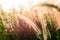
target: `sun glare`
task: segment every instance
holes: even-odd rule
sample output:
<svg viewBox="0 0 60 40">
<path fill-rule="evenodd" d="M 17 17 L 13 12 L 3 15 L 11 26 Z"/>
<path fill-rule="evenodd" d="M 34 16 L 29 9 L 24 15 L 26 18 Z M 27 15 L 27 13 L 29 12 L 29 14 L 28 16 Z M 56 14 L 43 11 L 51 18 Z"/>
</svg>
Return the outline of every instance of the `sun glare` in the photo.
<svg viewBox="0 0 60 40">
<path fill-rule="evenodd" d="M 45 1 L 45 0 L 0 0 L 0 3 L 2 6 L 4 10 L 4 11 L 9 11 L 9 9 L 10 9 L 14 7 L 15 9 L 17 9 L 17 10 L 20 9 L 18 8 L 21 5 L 24 7 L 28 9 L 30 6 L 35 5 L 36 3 Z M 30 4 L 30 3 L 32 3 Z M 31 5 L 31 4 L 33 4 Z"/>
</svg>

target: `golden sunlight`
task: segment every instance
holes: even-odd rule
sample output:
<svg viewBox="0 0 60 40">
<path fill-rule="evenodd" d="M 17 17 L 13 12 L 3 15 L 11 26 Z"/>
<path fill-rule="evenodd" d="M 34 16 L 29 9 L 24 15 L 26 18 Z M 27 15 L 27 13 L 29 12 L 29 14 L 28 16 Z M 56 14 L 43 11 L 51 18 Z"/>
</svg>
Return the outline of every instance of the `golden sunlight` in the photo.
<svg viewBox="0 0 60 40">
<path fill-rule="evenodd" d="M 20 6 L 22 6 L 26 8 L 27 9 L 31 6 L 37 4 L 37 3 L 45 1 L 46 0 L 0 0 L 0 4 L 1 4 L 4 10 L 4 11 L 8 12 L 10 10 L 8 9 L 16 8 L 14 9 L 19 10 Z"/>
</svg>

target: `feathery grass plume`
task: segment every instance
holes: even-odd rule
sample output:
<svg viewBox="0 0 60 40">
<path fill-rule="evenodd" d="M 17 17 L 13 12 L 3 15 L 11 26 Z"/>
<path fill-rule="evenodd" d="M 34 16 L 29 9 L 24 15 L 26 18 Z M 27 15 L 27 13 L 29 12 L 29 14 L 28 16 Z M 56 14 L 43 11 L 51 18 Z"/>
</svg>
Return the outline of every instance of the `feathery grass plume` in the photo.
<svg viewBox="0 0 60 40">
<path fill-rule="evenodd" d="M 24 30 L 24 32 L 25 34 L 22 33 L 23 34 L 23 37 L 25 35 L 25 38 L 26 36 L 28 37 L 27 35 L 33 36 L 33 35 L 39 35 L 40 31 L 39 28 L 34 24 L 33 21 L 30 20 L 29 18 L 23 15 L 20 15 L 18 14 L 17 16 L 19 17 L 19 22 L 22 22 L 20 23 L 21 24 L 21 28 L 25 28 L 21 30 Z M 20 32 L 23 32 L 23 31 L 20 31 Z M 28 40 L 28 39 L 25 39 Z M 32 35 L 32 34 L 34 34 Z M 23 18 L 22 18 L 23 17 Z M 29 32 L 28 31 L 29 31 Z"/>
<path fill-rule="evenodd" d="M 42 32 L 43 36 L 42 34 L 43 38 L 42 40 L 47 40 L 47 36 L 46 25 L 46 21 L 44 17 L 43 18 L 43 14 L 42 17 L 38 14 L 37 14 L 39 22 L 41 22 L 42 26 Z"/>
<path fill-rule="evenodd" d="M 58 32 L 57 28 L 58 26 L 57 25 L 59 24 L 56 21 L 58 20 L 58 17 L 55 16 L 58 16 L 58 13 L 60 9 L 59 7 L 52 4 L 46 4 L 45 6 L 44 3 L 41 5 L 39 4 L 37 6 L 40 7 L 40 8 L 38 8 L 38 10 L 37 11 L 39 11 L 39 12 L 37 13 L 39 16 L 38 17 L 41 23 L 43 24 L 43 21 L 41 22 L 42 19 L 43 18 L 43 20 L 46 20 L 46 22 L 47 22 L 47 20 L 48 20 L 48 23 L 44 23 L 47 24 L 45 27 L 47 26 L 48 28 L 46 29 L 46 32 L 49 34 L 45 34 L 49 36 L 49 38 L 47 40 L 55 40 L 55 39 L 57 40 L 58 39 L 60 38 L 58 34 L 60 33 Z M 42 12 L 41 13 L 43 13 L 43 12 L 49 16 L 45 17 L 45 16 L 43 16 L 41 17 L 41 14 L 39 14 L 40 12 L 39 10 L 40 8 L 42 9 L 44 9 L 44 7 L 46 7 L 46 10 L 42 10 Z M 54 10 L 57 9 L 58 11 L 54 14 L 55 11 L 52 11 L 54 7 Z M 57 34 L 55 36 L 51 34 Z M 41 6 L 42 6 L 43 8 L 41 8 Z M 57 38 L 57 35 L 58 35 L 58 38 Z M 44 34 L 46 33 L 44 32 Z M 49 27 L 52 26 L 52 27 Z M 51 14 L 53 14 L 51 15 Z M 52 15 L 54 15 L 52 16 Z M 47 18 L 48 17 L 48 19 Z M 51 22 L 51 21 L 53 21 Z M 42 29 L 43 30 L 43 28 Z M 54 31 L 52 32 L 52 31 Z M 50 39 L 50 38 L 52 38 Z M 56 38 L 54 39 L 54 38 Z M 43 6 L 42 5 L 43 5 Z M 37 9 L 37 8 L 36 8 Z M 51 8 L 51 9 L 50 8 Z M 47 10 L 47 11 L 46 11 Z M 43 17 L 44 17 L 44 18 Z M 56 18 L 55 17 L 56 17 Z M 49 20 L 48 19 L 49 19 Z M 49 24 L 49 25 L 48 24 Z M 47 25 L 48 25 L 48 26 Z M 49 29 L 48 29 L 49 28 Z M 46 38 L 47 38 L 47 37 Z"/>
<path fill-rule="evenodd" d="M 14 24 L 15 21 L 17 21 L 16 16 L 12 13 L 11 15 L 11 13 L 5 16 L 8 16 L 6 17 L 7 19 L 5 26 L 7 27 L 5 27 L 8 35 L 7 36 L 12 40 L 17 40 L 18 36 L 17 38 L 16 30 L 16 26 Z"/>
<path fill-rule="evenodd" d="M 29 23 L 33 24 L 34 22 L 34 26 L 35 24 L 36 26 L 37 27 L 33 26 L 32 25 L 33 29 L 36 28 L 38 28 L 40 32 L 36 31 L 39 32 L 35 34 L 36 36 L 36 38 L 34 39 L 38 40 L 36 39 L 43 40 L 41 29 L 41 24 L 38 19 L 36 15 L 36 13 L 33 13 L 35 12 L 30 9 L 29 12 L 27 12 L 23 15 L 27 17 L 27 22 L 26 20 L 27 23 L 28 19 L 30 19 L 30 21 L 32 21 L 32 23 L 30 22 L 28 23 L 31 24 Z M 22 17 L 25 19 L 26 19 L 26 18 Z M 29 15 L 29 16 L 28 17 L 28 15 Z M 38 29 L 36 29 L 36 30 L 37 30 Z"/>
<path fill-rule="evenodd" d="M 55 17 L 58 25 L 58 26 L 60 26 L 59 22 L 60 23 L 60 21 L 59 21 L 60 20 L 60 11 L 59 10 L 60 10 L 60 7 L 58 5 L 55 5 L 55 4 L 49 4 L 49 3 L 46 3 L 42 5 L 48 8 L 48 11 L 47 12 L 51 13 Z M 51 8 L 49 12 L 49 8 Z M 59 29 L 59 27 L 58 28 Z M 59 20 L 58 20 L 59 19 Z"/>
<path fill-rule="evenodd" d="M 52 15 L 48 13 L 49 14 L 46 14 L 44 15 L 46 19 L 47 25 L 46 29 L 47 27 L 47 38 L 48 36 L 47 40 L 57 40 L 58 39 L 57 36 L 60 36 L 56 33 L 58 32 L 57 29 L 57 23 L 54 17 L 52 16 L 54 15 Z"/>
<path fill-rule="evenodd" d="M 2 7 L 1 6 L 0 15 L 0 40 L 17 40 L 17 36 L 15 30 L 13 29 L 15 29 L 13 25 L 11 24 L 15 22 L 16 18 L 17 17 L 13 14 L 7 14 L 7 13 L 3 11 Z"/>
<path fill-rule="evenodd" d="M 47 40 L 47 36 L 46 25 L 46 18 L 45 20 L 44 15 L 46 11 L 45 9 L 47 8 L 44 8 L 44 7 L 40 5 L 37 5 L 33 7 L 32 10 L 34 10 L 35 13 L 39 22 L 40 22 L 42 26 L 41 25 L 42 29 L 42 40 Z M 43 11 L 43 9 L 44 9 L 44 10 Z"/>
<path fill-rule="evenodd" d="M 60 30 L 58 27 L 57 19 L 58 20 L 57 17 L 60 17 L 58 16 L 58 12 L 60 12 L 60 8 L 57 6 L 52 4 L 44 4 L 44 6 L 49 7 L 49 8 L 52 8 L 52 10 L 53 10 L 53 8 L 57 9 L 58 11 L 55 13 L 56 15 L 55 16 L 53 11 L 50 11 L 50 13 L 47 10 L 48 14 L 45 15 L 47 21 L 47 33 L 48 33 L 48 39 L 47 40 L 60 40 L 59 38 L 60 38 L 60 35 L 59 35 L 60 31 L 57 31 Z M 53 15 L 49 14 L 52 13 Z M 57 30 L 57 28 L 59 29 Z M 48 10 L 49 10 L 49 9 Z M 57 17 L 56 16 L 57 16 Z M 56 17 L 56 18 L 55 17 Z"/>
</svg>

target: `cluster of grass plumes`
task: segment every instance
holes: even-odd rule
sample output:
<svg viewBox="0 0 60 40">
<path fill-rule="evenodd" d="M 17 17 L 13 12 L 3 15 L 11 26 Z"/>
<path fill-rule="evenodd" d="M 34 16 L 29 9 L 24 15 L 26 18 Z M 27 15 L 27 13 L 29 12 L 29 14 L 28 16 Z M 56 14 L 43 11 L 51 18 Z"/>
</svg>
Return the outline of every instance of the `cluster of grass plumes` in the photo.
<svg viewBox="0 0 60 40">
<path fill-rule="evenodd" d="M 1 32 L 0 32 L 0 40 L 35 40 L 36 39 L 36 40 L 40 40 L 39 38 L 36 37 L 38 35 L 40 36 L 39 34 L 40 34 L 40 29 L 37 26 L 39 25 L 37 24 L 38 22 L 37 19 L 34 16 L 28 12 L 24 10 L 22 11 L 22 13 L 16 13 L 16 11 L 12 10 L 12 12 L 8 12 L 7 14 L 6 12 L 3 11 L 3 9 L 0 11 L 0 30 Z M 28 15 L 30 15 L 28 16 Z M 29 13 L 29 14 L 28 13 Z M 32 15 L 32 16 L 31 16 Z M 32 16 L 33 16 L 33 17 Z M 35 20 L 34 19 L 35 19 Z M 40 24 L 40 23 L 39 23 Z"/>
<path fill-rule="evenodd" d="M 41 5 L 40 4 L 33 7 L 31 9 L 29 9 L 29 11 L 23 9 L 22 10 L 19 10 L 19 12 L 16 10 L 14 8 L 11 13 L 11 11 L 7 13 L 3 11 L 3 9 L 2 10 L 0 10 L 0 40 L 60 40 L 60 28 L 59 28 L 58 18 L 60 15 L 59 14 L 60 12 L 58 10 L 56 12 L 54 10 L 56 10 L 57 8 L 55 8 L 55 9 L 54 8 L 50 8 L 50 4 L 48 4 L 49 7 L 47 7 L 47 4 L 43 6 L 43 4 Z M 56 17 L 57 15 L 58 17 Z M 54 6 L 53 6 L 54 7 Z M 54 9 L 54 10 L 53 9 Z M 55 14 L 54 14 L 55 13 Z M 59 15 L 59 16 L 58 15 Z M 55 18 L 56 17 L 56 18 Z"/>
</svg>

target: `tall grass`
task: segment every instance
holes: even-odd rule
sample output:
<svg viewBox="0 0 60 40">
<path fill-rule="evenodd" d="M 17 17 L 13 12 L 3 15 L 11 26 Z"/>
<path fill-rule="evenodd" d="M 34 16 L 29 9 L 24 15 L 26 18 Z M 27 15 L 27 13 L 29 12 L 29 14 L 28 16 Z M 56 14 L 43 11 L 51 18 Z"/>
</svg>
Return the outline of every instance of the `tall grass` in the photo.
<svg viewBox="0 0 60 40">
<path fill-rule="evenodd" d="M 11 11 L 9 12 L 8 13 L 3 11 L 2 7 L 1 6 L 0 15 L 0 40 L 60 40 L 60 29 L 57 29 L 58 26 L 56 21 L 57 21 L 55 17 L 49 13 L 48 14 L 48 10 L 46 15 L 45 13 L 45 10 L 42 10 L 42 13 L 40 8 L 39 10 L 40 7 L 41 6 L 37 7 L 39 9 L 36 10 L 35 8 L 35 12 L 32 7 L 29 11 L 25 10 L 19 10 L 19 13 L 17 10 L 13 9 L 11 13 Z M 42 7 L 44 8 L 43 5 Z M 49 4 L 48 6 L 50 6 Z M 54 6 L 53 5 L 53 7 L 54 7 Z M 56 7 L 55 6 L 55 8 L 56 8 Z M 49 8 L 48 7 L 48 9 L 49 9 Z M 40 14 L 40 12 L 41 12 L 41 13 Z"/>
</svg>

